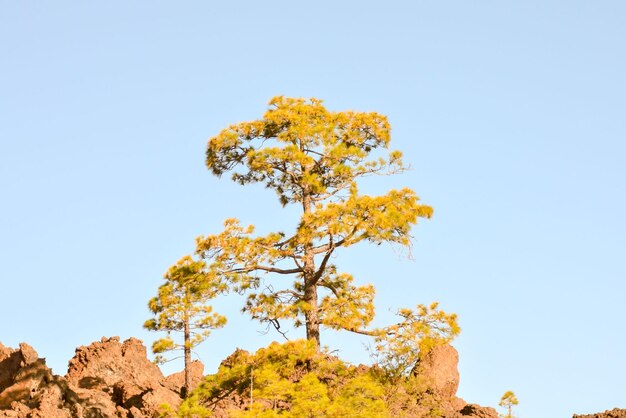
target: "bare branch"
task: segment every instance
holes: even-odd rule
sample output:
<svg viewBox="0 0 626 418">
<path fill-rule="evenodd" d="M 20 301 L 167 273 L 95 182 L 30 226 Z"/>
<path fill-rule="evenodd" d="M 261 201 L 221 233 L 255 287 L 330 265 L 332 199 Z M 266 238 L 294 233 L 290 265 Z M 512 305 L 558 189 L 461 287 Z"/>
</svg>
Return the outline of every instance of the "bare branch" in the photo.
<svg viewBox="0 0 626 418">
<path fill-rule="evenodd" d="M 274 327 L 276 331 L 282 335 L 285 339 L 285 340 L 289 341 L 289 339 L 286 335 L 288 331 L 284 331 L 284 332 L 280 330 L 280 324 L 278 320 L 276 319 L 270 319 L 269 321 Z"/>
</svg>

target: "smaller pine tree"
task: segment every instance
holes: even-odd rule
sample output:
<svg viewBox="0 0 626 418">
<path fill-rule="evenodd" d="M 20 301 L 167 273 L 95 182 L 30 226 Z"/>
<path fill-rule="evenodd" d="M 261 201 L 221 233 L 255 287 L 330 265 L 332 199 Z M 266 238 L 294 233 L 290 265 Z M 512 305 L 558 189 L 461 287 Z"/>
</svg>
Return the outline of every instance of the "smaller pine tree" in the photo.
<svg viewBox="0 0 626 418">
<path fill-rule="evenodd" d="M 501 417 L 506 418 L 514 418 L 512 411 L 512 407 L 519 404 L 519 402 L 515 395 L 513 391 L 506 391 L 503 395 L 498 405 L 508 410 L 506 414 L 501 414 Z"/>
<path fill-rule="evenodd" d="M 415 310 L 405 308 L 398 311 L 398 315 L 402 320 L 396 324 L 378 330 L 374 333 L 375 345 L 372 356 L 376 362 L 386 373 L 391 381 L 398 381 L 412 373 L 420 357 L 420 353 L 426 353 L 435 346 L 448 343 L 456 337 L 460 332 L 456 314 L 449 314 L 440 309 L 438 303 L 434 302 L 429 306 L 419 304 Z"/>
<path fill-rule="evenodd" d="M 182 350 L 184 358 L 184 383 L 181 393 L 181 397 L 186 398 L 190 390 L 190 380 L 191 350 L 206 339 L 209 335 L 212 329 L 224 327 L 227 318 L 214 312 L 211 306 L 207 302 L 225 290 L 219 279 L 207 272 L 205 261 L 197 261 L 189 256 L 184 256 L 164 274 L 165 283 L 160 286 L 156 297 L 152 298 L 148 304 L 149 309 L 155 316 L 144 323 L 144 327 L 149 330 L 167 332 L 167 336 L 154 342 L 152 346 L 153 353 L 157 355 L 156 362 L 163 362 L 167 360 L 159 354 L 174 350 Z M 179 332 L 183 334 L 183 340 L 182 344 L 175 343 L 171 336 L 171 332 Z"/>
</svg>

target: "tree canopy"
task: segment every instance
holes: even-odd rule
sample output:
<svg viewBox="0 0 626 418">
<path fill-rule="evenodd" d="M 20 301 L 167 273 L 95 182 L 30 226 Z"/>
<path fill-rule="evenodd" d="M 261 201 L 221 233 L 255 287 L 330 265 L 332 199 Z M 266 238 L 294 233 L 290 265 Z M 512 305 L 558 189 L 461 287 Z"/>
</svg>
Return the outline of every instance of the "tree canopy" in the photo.
<svg viewBox="0 0 626 418">
<path fill-rule="evenodd" d="M 400 151 L 389 151 L 390 127 L 386 117 L 374 112 L 331 112 L 317 99 L 288 98 L 280 96 L 272 99 L 262 119 L 231 125 L 209 140 L 206 155 L 206 165 L 217 177 L 229 172 L 233 180 L 242 185 L 260 183 L 275 191 L 282 205 L 295 204 L 301 207 L 301 216 L 293 234 L 276 232 L 263 236 L 254 236 L 254 226 L 244 226 L 236 219 L 226 220 L 223 232 L 197 238 L 197 250 L 200 255 L 213 260 L 209 268 L 214 276 L 220 277 L 236 290 L 248 293 L 244 310 L 256 319 L 273 325 L 280 330 L 280 320 L 293 320 L 296 326 L 305 324 L 307 337 L 319 348 L 321 326 L 377 336 L 377 331 L 367 330 L 374 316 L 373 300 L 375 291 L 372 285 L 357 285 L 352 275 L 340 271 L 331 261 L 336 250 L 364 241 L 378 244 L 387 242 L 406 247 L 410 245 L 411 229 L 420 218 L 430 218 L 433 211 L 431 207 L 420 203 L 414 191 L 408 188 L 394 189 L 378 197 L 359 193 L 358 180 L 366 176 L 396 174 L 405 170 Z M 295 279 L 291 286 L 283 286 L 284 281 L 274 280 L 275 275 L 289 275 Z"/>
<path fill-rule="evenodd" d="M 498 405 L 506 409 L 506 414 L 501 414 L 501 417 L 506 418 L 514 418 L 512 411 L 513 406 L 520 404 L 514 392 L 509 390 L 504 393 Z"/>
</svg>

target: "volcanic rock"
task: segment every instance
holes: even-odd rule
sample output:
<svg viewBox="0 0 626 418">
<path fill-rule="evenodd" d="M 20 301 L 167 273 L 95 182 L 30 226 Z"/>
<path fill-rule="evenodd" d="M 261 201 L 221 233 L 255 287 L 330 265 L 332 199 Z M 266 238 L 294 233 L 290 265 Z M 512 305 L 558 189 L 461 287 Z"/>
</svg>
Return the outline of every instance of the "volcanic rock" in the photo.
<svg viewBox="0 0 626 418">
<path fill-rule="evenodd" d="M 456 349 L 450 345 L 447 344 L 434 347 L 423 356 L 416 367 L 416 372 L 421 375 L 427 378 L 435 394 L 442 399 L 451 399 L 455 397 L 459 384 L 460 379 L 458 369 L 458 353 Z"/>
<path fill-rule="evenodd" d="M 99 341 L 76 349 L 75 355 L 69 362 L 68 374 L 64 377 L 54 375 L 34 349 L 25 343 L 20 344 L 18 349 L 11 349 L 0 344 L 0 418 L 155 418 L 160 416 L 161 404 L 168 404 L 175 410 L 181 403 L 180 395 L 184 380 L 183 371 L 164 378 L 159 368 L 147 359 L 145 345 L 133 337 L 121 343 L 119 337 L 103 338 Z M 445 418 L 497 418 L 497 412 L 493 409 L 467 403 L 456 396 L 459 380 L 457 351 L 448 344 L 433 349 L 422 357 L 414 371 L 424 376 L 430 387 L 428 393 L 441 403 L 441 409 Z M 230 416 L 230 410 L 244 410 L 249 400 L 235 391 L 222 398 L 213 406 L 213 417 L 220 418 Z M 245 360 L 250 354 L 238 349 L 221 363 L 221 367 L 233 367 Z M 192 389 L 203 380 L 204 366 L 199 362 L 193 362 L 191 366 Z M 616 415 L 611 410 L 603 415 L 576 416 L 576 418 L 626 418 L 626 415 Z M 367 372 L 368 366 L 360 366 L 362 374 Z"/>
<path fill-rule="evenodd" d="M 456 396 L 460 380 L 458 369 L 459 356 L 457 350 L 449 344 L 445 344 L 434 347 L 425 353 L 420 359 L 414 370 L 415 373 L 425 377 L 427 383 L 430 387 L 430 391 L 440 403 L 444 418 L 498 418 L 498 413 L 494 408 L 488 407 L 484 407 L 474 404 L 469 404 L 462 399 Z"/>
<path fill-rule="evenodd" d="M 572 418 L 626 418 L 626 409 L 622 409 L 614 408 L 616 409 L 606 411 L 602 413 L 591 414 L 583 415 L 578 415 L 574 414 Z"/>
<path fill-rule="evenodd" d="M 479 405 L 473 404 L 466 404 L 459 412 L 459 417 L 464 417 L 487 418 L 498 418 L 499 416 L 497 412 L 494 408 L 488 407 L 483 407 Z"/>
<path fill-rule="evenodd" d="M 33 348 L 23 343 L 15 351 L 0 344 L 0 418 L 154 418 L 160 415 L 160 405 L 169 404 L 175 408 L 181 403 L 179 379 L 176 375 L 166 379 L 157 366 L 147 359 L 145 346 L 139 340 L 132 338 L 121 343 L 118 337 L 103 339 L 88 346 L 77 348 L 75 357 L 70 360 L 68 374 L 64 377 L 54 375 Z M 199 382 L 203 369 L 202 364 L 195 364 L 194 382 Z"/>
<path fill-rule="evenodd" d="M 190 367 L 190 375 L 191 379 L 190 386 L 190 390 L 194 390 L 202 380 L 204 376 L 204 366 L 201 362 L 196 360 L 191 362 Z M 172 374 L 166 377 L 165 382 L 165 386 L 172 391 L 180 394 L 184 385 L 184 370 L 179 372 Z"/>
<path fill-rule="evenodd" d="M 66 378 L 69 383 L 77 387 L 90 389 L 95 388 L 112 387 L 117 383 L 121 381 L 127 382 L 143 390 L 156 387 L 163 378 L 161 371 L 156 365 L 148 360 L 145 347 L 139 339 L 131 338 L 120 344 L 119 337 L 105 338 L 103 337 L 100 342 L 95 342 L 90 345 L 77 348 L 75 355 L 69 362 L 69 367 Z"/>
</svg>

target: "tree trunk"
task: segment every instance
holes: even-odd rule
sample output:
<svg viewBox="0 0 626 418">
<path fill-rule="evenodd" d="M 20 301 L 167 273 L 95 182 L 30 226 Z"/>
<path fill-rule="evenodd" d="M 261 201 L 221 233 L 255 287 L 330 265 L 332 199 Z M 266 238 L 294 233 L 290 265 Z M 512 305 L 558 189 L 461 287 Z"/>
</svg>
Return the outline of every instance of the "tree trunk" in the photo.
<svg viewBox="0 0 626 418">
<path fill-rule="evenodd" d="M 319 323 L 318 308 L 317 287 L 315 283 L 311 284 L 310 280 L 305 277 L 305 281 L 304 298 L 310 309 L 305 312 L 306 332 L 307 339 L 315 342 L 316 349 L 319 351 L 320 346 Z"/>
<path fill-rule="evenodd" d="M 186 316 L 184 326 L 184 384 L 181 390 L 181 396 L 184 400 L 188 396 L 190 389 L 191 382 L 190 381 L 191 354 L 190 339 L 190 329 L 189 320 Z"/>
<path fill-rule="evenodd" d="M 320 348 L 319 321 L 318 306 L 317 283 L 315 277 L 316 269 L 314 255 L 312 251 L 313 243 L 309 242 L 304 245 L 303 264 L 304 296 L 304 301 L 309 305 L 309 309 L 305 313 L 305 317 L 306 335 L 308 340 L 313 340 L 318 352 Z M 311 212 L 311 196 L 304 190 L 302 199 L 303 210 L 305 214 Z"/>
</svg>

